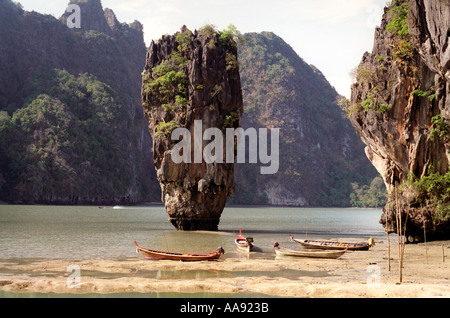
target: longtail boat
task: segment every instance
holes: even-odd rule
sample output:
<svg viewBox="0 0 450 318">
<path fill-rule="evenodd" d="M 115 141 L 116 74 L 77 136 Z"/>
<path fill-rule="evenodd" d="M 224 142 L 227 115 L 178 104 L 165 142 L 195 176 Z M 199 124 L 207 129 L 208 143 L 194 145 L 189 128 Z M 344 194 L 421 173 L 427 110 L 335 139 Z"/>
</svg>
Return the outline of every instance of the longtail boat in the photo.
<svg viewBox="0 0 450 318">
<path fill-rule="evenodd" d="M 276 241 L 274 244 L 276 254 L 280 256 L 306 257 L 307 258 L 321 258 L 336 259 L 342 256 L 348 249 L 342 250 L 293 250 L 289 249 L 281 248 Z"/>
<path fill-rule="evenodd" d="M 235 243 L 238 249 L 248 252 L 250 252 L 252 251 L 254 247 L 253 238 L 247 237 L 249 238 L 242 236 L 242 232 L 240 228 L 240 235 L 235 239 Z"/>
<path fill-rule="evenodd" d="M 372 237 L 366 242 L 344 242 L 332 241 L 316 240 L 300 239 L 296 239 L 289 234 L 291 240 L 300 244 L 301 245 L 310 249 L 317 249 L 338 250 L 342 250 L 346 249 L 351 250 L 367 250 L 374 245 L 374 241 Z"/>
<path fill-rule="evenodd" d="M 167 252 L 147 249 L 138 246 L 135 240 L 134 243 L 136 246 L 136 252 L 139 253 L 140 251 L 145 258 L 155 260 L 166 260 L 189 261 L 208 261 L 215 260 L 219 259 L 221 255 L 225 253 L 224 249 L 220 246 L 215 252 L 205 253 L 199 253 L 193 254 L 187 253 Z"/>
</svg>

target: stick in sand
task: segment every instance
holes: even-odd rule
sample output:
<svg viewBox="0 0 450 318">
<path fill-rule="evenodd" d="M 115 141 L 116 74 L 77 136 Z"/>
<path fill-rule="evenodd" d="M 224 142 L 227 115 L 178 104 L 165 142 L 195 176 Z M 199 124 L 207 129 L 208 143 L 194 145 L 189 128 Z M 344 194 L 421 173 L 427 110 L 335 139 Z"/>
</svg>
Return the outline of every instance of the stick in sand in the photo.
<svg viewBox="0 0 450 318">
<path fill-rule="evenodd" d="M 444 251 L 444 245 L 441 245 L 442 251 L 442 262 L 444 263 L 445 262 Z"/>
<path fill-rule="evenodd" d="M 385 226 L 386 230 L 385 230 L 387 238 L 388 248 L 388 271 L 391 271 L 391 267 L 390 252 L 390 244 L 389 231 L 388 222 L 387 213 L 385 213 L 386 224 Z"/>
<path fill-rule="evenodd" d="M 424 235 L 425 250 L 426 252 L 426 262 L 428 265 L 428 251 L 426 237 L 426 225 L 425 220 L 423 221 Z"/>
</svg>

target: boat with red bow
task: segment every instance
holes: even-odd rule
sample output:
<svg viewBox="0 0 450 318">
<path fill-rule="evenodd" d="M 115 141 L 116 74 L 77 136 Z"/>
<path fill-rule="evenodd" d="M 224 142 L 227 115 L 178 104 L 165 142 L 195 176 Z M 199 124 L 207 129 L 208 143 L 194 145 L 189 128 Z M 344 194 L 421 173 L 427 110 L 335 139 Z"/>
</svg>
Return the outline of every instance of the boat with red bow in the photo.
<svg viewBox="0 0 450 318">
<path fill-rule="evenodd" d="M 247 238 L 242 235 L 242 231 L 240 228 L 240 235 L 235 239 L 235 243 L 238 249 L 246 252 L 250 252 L 252 251 L 254 247 L 254 243 L 253 238 L 249 237 L 247 237 Z"/>
</svg>

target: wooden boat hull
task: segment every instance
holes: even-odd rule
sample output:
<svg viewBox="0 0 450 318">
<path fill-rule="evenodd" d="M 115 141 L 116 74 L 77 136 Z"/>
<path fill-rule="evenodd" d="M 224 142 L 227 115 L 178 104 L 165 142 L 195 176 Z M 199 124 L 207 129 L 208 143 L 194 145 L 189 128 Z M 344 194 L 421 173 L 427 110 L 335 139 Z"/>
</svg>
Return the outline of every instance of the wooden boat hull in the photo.
<svg viewBox="0 0 450 318">
<path fill-rule="evenodd" d="M 345 242 L 329 241 L 317 240 L 295 239 L 290 235 L 291 240 L 300 244 L 301 245 L 310 249 L 336 250 L 346 250 L 344 249 L 353 250 L 369 250 L 370 246 L 369 242 Z"/>
<path fill-rule="evenodd" d="M 252 251 L 254 247 L 253 238 L 247 238 L 243 236 L 242 235 L 242 230 L 240 230 L 240 235 L 235 239 L 235 243 L 238 249 L 242 251 L 249 252 L 251 252 Z"/>
<path fill-rule="evenodd" d="M 137 253 L 141 253 L 146 259 L 157 260 L 165 260 L 188 261 L 210 261 L 219 259 L 222 254 L 224 254 L 224 250 L 221 248 L 217 249 L 217 251 L 208 253 L 191 254 L 185 253 L 167 252 L 147 249 L 139 247 L 135 241 L 136 249 Z"/>
<path fill-rule="evenodd" d="M 283 249 L 276 249 L 275 251 L 277 255 L 282 256 L 302 257 L 309 258 L 321 258 L 336 259 L 342 256 L 346 251 L 347 250 L 339 251 L 327 251 L 323 250 L 311 252 L 312 251 L 302 251 Z"/>
<path fill-rule="evenodd" d="M 310 258 L 319 258 L 336 259 L 340 257 L 346 253 L 347 249 L 345 250 L 338 250 L 340 251 L 332 250 L 292 250 L 278 247 L 278 242 L 274 244 L 276 255 L 281 256 L 301 257 Z"/>
<path fill-rule="evenodd" d="M 254 245 L 253 243 L 248 243 L 246 239 L 242 239 L 244 240 L 238 238 L 238 239 L 235 240 L 235 243 L 238 249 L 242 251 L 249 252 L 253 251 Z"/>
</svg>

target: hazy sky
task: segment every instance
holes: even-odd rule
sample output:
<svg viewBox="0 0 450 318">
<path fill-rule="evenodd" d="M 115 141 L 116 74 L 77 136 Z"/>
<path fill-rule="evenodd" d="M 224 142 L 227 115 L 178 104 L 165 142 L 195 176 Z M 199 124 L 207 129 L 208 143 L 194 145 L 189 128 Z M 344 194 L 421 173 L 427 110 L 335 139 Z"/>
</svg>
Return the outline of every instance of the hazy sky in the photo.
<svg viewBox="0 0 450 318">
<path fill-rule="evenodd" d="M 206 24 L 214 24 L 219 30 L 224 28 L 233 23 L 242 33 L 253 32 L 272 31 L 286 41 L 307 63 L 315 65 L 326 77 L 339 93 L 349 97 L 351 80 L 349 73 L 358 65 L 364 52 L 372 50 L 375 27 L 380 24 L 382 13 L 387 0 L 127 0 L 102 0 L 103 7 L 112 9 L 120 22 L 132 22 L 137 19 L 144 25 L 145 39 L 147 45 L 154 39 L 158 39 L 164 34 L 174 34 L 183 24 L 193 31 Z M 59 18 L 65 10 L 70 0 L 17 0 L 23 5 L 25 10 L 49 14 Z"/>
</svg>

